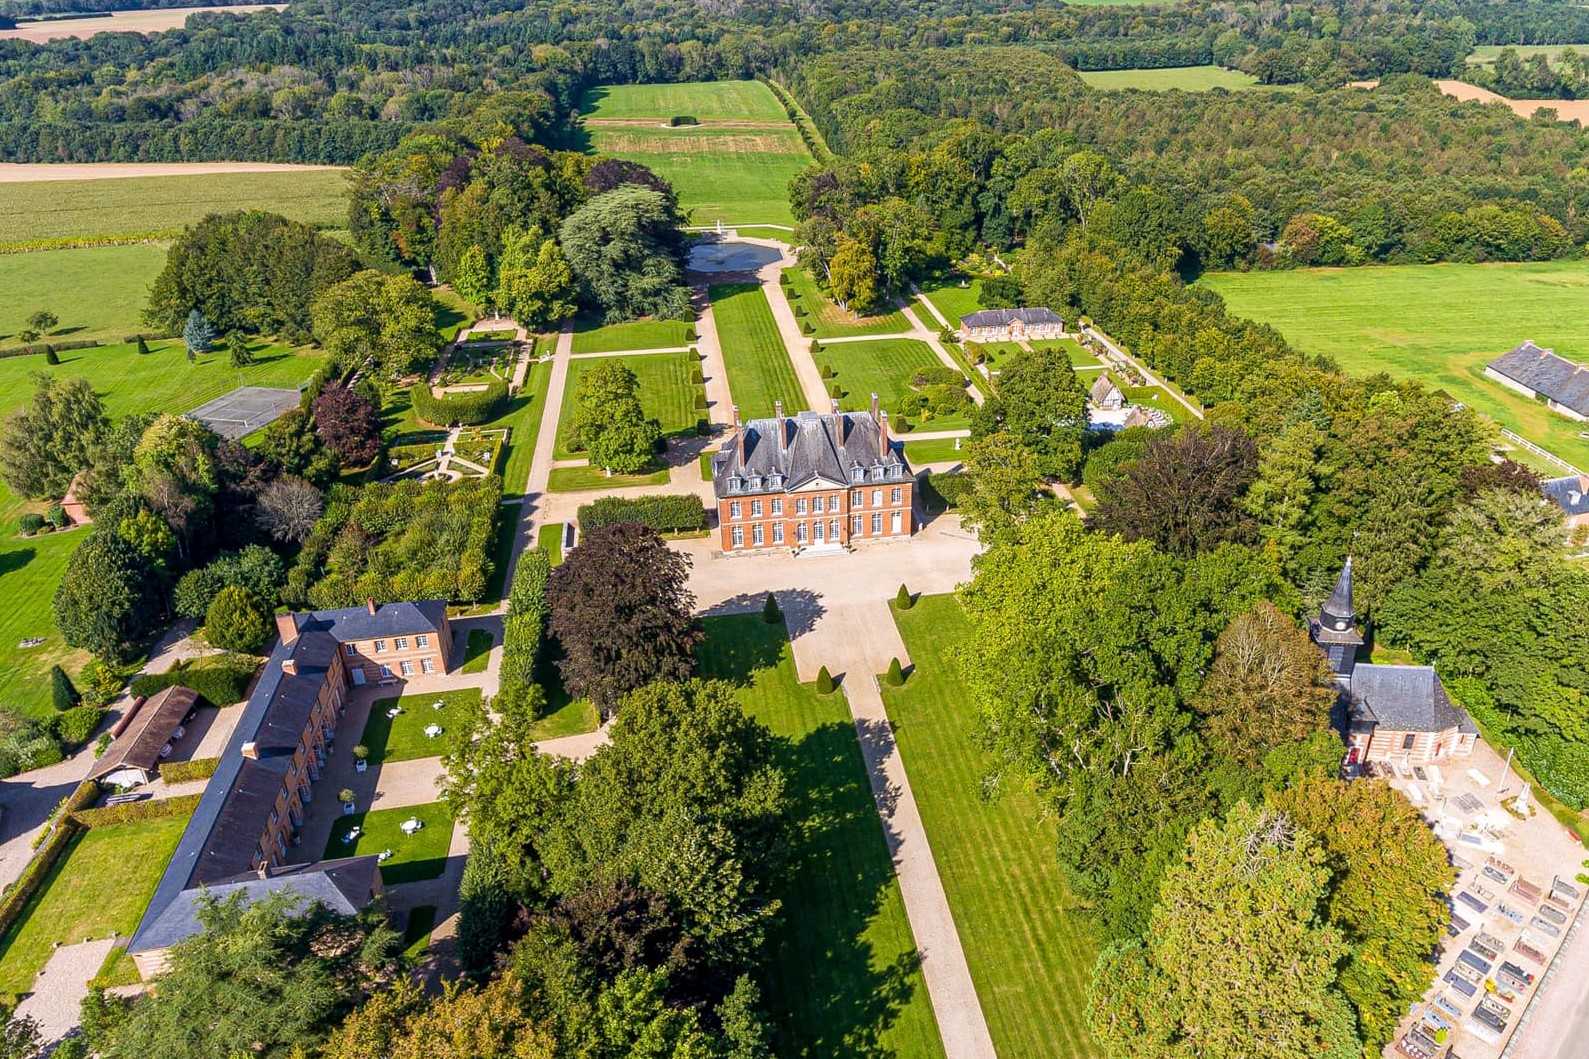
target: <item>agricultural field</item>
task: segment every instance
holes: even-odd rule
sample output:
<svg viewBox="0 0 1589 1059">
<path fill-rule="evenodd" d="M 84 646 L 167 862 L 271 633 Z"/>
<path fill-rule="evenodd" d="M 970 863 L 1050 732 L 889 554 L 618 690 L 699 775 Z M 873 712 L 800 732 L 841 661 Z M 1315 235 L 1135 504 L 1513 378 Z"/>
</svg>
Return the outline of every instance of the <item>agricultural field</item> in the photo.
<svg viewBox="0 0 1589 1059">
<path fill-rule="evenodd" d="M 1272 324 L 1300 351 L 1332 357 L 1347 371 L 1360 376 L 1379 371 L 1423 380 L 1579 467 L 1589 469 L 1589 439 L 1581 436 L 1584 427 L 1483 376 L 1484 364 L 1528 338 L 1577 362 L 1589 360 L 1589 321 L 1580 310 L 1589 291 L 1589 264 L 1580 260 L 1521 264 L 1456 264 L 1209 274 L 1198 282 L 1224 296 L 1232 312 Z"/>
<path fill-rule="evenodd" d="M 784 290 L 798 317 L 802 309 L 806 314 L 800 320 L 811 323 L 817 338 L 895 334 L 911 331 L 911 325 L 897 308 L 871 316 L 862 316 L 843 309 L 819 288 L 814 277 L 803 268 L 795 267 L 783 271 L 790 281 Z"/>
<path fill-rule="evenodd" d="M 1502 51 L 1509 48 L 1515 52 L 1520 59 L 1526 62 L 1536 55 L 1545 54 L 1553 65 L 1558 62 L 1563 51 L 1571 49 L 1581 54 L 1589 50 L 1589 44 L 1504 45 L 1477 45 L 1467 58 L 1466 62 L 1476 65 L 1489 65 L 1494 63 Z"/>
<path fill-rule="evenodd" d="M 61 321 L 55 336 L 63 341 L 95 339 L 119 342 L 123 337 L 142 330 L 140 315 L 156 277 L 165 264 L 165 248 L 152 245 L 129 245 L 31 252 L 23 254 L 0 254 L 0 289 L 6 292 L 0 300 L 0 347 L 16 345 L 15 336 L 30 315 L 41 310 L 53 311 Z M 6 193 L 0 190 L 0 201 L 6 200 Z"/>
<path fill-rule="evenodd" d="M 912 609 L 894 615 L 915 667 L 904 687 L 883 689 L 884 697 L 995 1046 L 999 1054 L 1034 1059 L 1084 1059 L 1102 1054 L 1083 1022 L 1084 1002 L 1096 953 L 1085 923 L 1077 916 L 1053 851 L 1054 831 L 1033 794 L 1015 784 L 1005 784 L 997 800 L 985 798 L 982 783 L 990 762 L 974 738 L 976 715 L 967 702 L 950 653 L 968 634 L 968 622 L 955 597 L 922 596 Z"/>
<path fill-rule="evenodd" d="M 6 183 L 0 198 L 0 246 L 50 239 L 159 235 L 174 235 L 211 213 L 258 208 L 321 227 L 344 227 L 347 223 L 347 181 L 343 169 L 327 168 L 314 170 L 141 177 L 105 180 L 58 180 Z"/>
<path fill-rule="evenodd" d="M 757 82 L 711 82 L 671 85 L 614 87 L 596 90 L 587 97 L 583 129 L 591 150 L 644 163 L 672 183 L 692 223 L 794 223 L 786 192 L 789 182 L 812 158 L 769 89 Z M 660 125 L 676 114 L 695 116 L 703 124 L 679 129 L 663 129 Z"/>
<path fill-rule="evenodd" d="M 689 353 L 660 353 L 612 358 L 572 359 L 559 417 L 559 433 L 554 459 L 570 459 L 582 455 L 570 448 L 569 432 L 573 424 L 579 379 L 596 365 L 618 359 L 637 376 L 642 407 L 647 416 L 659 420 L 665 436 L 693 435 L 698 421 L 706 415 L 705 410 L 696 407 L 696 395 L 704 396 L 704 386 L 691 382 L 691 375 L 699 364 L 698 357 Z"/>
<path fill-rule="evenodd" d="M 1131 89 L 1154 91 L 1176 90 L 1198 92 L 1219 88 L 1235 91 L 1262 88 L 1281 91 L 1284 86 L 1264 86 L 1250 74 L 1211 65 L 1204 66 L 1096 71 L 1080 71 L 1078 76 L 1091 87 L 1105 91 L 1115 91 Z"/>
<path fill-rule="evenodd" d="M 709 291 L 733 400 L 745 419 L 772 416 L 775 400 L 782 400 L 787 413 L 804 410 L 806 406 L 801 387 L 796 377 L 766 297 L 759 284 L 720 284 L 711 286 Z"/>
<path fill-rule="evenodd" d="M 745 709 L 779 737 L 778 762 L 786 770 L 797 834 L 778 896 L 784 904 L 779 924 L 771 931 L 762 985 L 765 1005 L 776 1028 L 782 1055 L 819 1057 L 847 1055 L 889 1056 L 898 1059 L 933 1059 L 944 1055 L 894 871 L 884 840 L 853 724 L 841 691 L 824 697 L 798 681 L 786 630 L 755 615 L 704 618 L 707 637 L 699 651 L 701 676 L 732 682 Z"/>
<path fill-rule="evenodd" d="M 692 327 L 689 321 L 647 319 L 607 325 L 588 319 L 576 321 L 572 349 L 573 354 L 636 351 L 684 347 L 689 344 L 688 335 Z"/>
<path fill-rule="evenodd" d="M 108 12 L 108 17 L 88 17 L 23 23 L 17 29 L 0 31 L 0 40 L 15 39 L 40 43 L 63 38 L 89 38 L 104 32 L 136 32 L 145 34 L 183 27 L 188 17 L 195 12 L 224 12 L 238 14 L 267 9 L 281 9 L 285 4 L 251 5 L 207 7 L 202 6 Z"/>
<path fill-rule="evenodd" d="M 920 368 L 940 366 L 942 362 L 924 342 L 910 339 L 883 339 L 874 341 L 842 343 L 827 346 L 814 358 L 819 367 L 832 369 L 836 375 L 831 381 L 841 388 L 840 407 L 848 412 L 869 409 L 871 394 L 878 394 L 881 408 L 897 417 L 900 400 L 911 391 L 909 383 L 914 372 Z M 967 426 L 969 421 L 966 417 L 926 420 L 911 416 L 911 426 L 926 429 L 959 429 Z"/>
<path fill-rule="evenodd" d="M 0 941 L 0 995 L 30 992 L 37 972 L 47 963 L 55 943 L 71 944 L 107 938 L 114 932 L 126 937 L 136 928 L 188 822 L 187 816 L 171 816 L 88 829 L 74 837 L 14 926 Z"/>
</svg>

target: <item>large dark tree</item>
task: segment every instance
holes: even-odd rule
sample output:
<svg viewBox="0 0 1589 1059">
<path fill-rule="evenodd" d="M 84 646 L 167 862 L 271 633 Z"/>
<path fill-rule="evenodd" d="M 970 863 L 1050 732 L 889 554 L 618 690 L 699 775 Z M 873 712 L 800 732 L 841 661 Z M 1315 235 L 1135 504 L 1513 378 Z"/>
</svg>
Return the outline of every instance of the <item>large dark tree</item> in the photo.
<svg viewBox="0 0 1589 1059">
<path fill-rule="evenodd" d="M 374 459 L 380 448 L 381 419 L 379 409 L 364 395 L 347 386 L 331 385 L 325 388 L 311 405 L 315 432 L 329 449 L 336 453 L 342 465 L 349 467 L 364 467 Z"/>
<path fill-rule="evenodd" d="M 1121 466 L 1118 475 L 1104 480 L 1094 518 L 1098 529 L 1119 534 L 1129 540 L 1149 540 L 1168 551 L 1185 556 L 1198 554 L 1224 542 L 1246 540 L 1252 528 L 1239 501 L 1258 474 L 1257 446 L 1245 432 L 1216 425 L 1205 429 L 1189 429 L 1152 440 L 1140 457 Z"/>
<path fill-rule="evenodd" d="M 116 532 L 97 531 L 74 552 L 54 596 L 53 609 L 56 622 L 68 646 L 86 649 L 107 662 L 121 662 L 152 626 L 161 609 L 161 595 L 156 572 L 141 552 Z"/>
<path fill-rule="evenodd" d="M 973 424 L 972 437 L 979 438 L 997 432 L 1007 432 L 1038 459 L 1040 472 L 1049 477 L 1072 478 L 1081 466 L 1083 438 L 1088 424 L 1087 395 L 1063 350 L 1042 348 L 1019 353 L 1000 371 L 994 395 L 979 409 Z"/>
<path fill-rule="evenodd" d="M 660 193 L 676 206 L 677 198 L 671 183 L 643 164 L 627 160 L 612 158 L 603 158 L 595 163 L 584 177 L 584 187 L 593 196 L 600 195 L 626 184 L 644 187 Z"/>
<path fill-rule="evenodd" d="M 666 195 L 649 188 L 627 184 L 592 199 L 565 219 L 559 230 L 559 241 L 590 306 L 600 309 L 609 321 L 620 321 L 647 315 L 682 319 L 690 314 L 689 294 L 683 277 L 684 241 L 675 210 Z"/>
<path fill-rule="evenodd" d="M 694 669 L 693 649 L 702 635 L 693 617 L 694 596 L 686 589 L 690 559 L 668 547 L 659 534 L 634 522 L 593 529 L 551 576 L 546 597 L 552 609 L 550 627 L 567 655 L 558 665 L 570 693 L 591 699 L 605 715 L 611 716 L 622 694 L 656 681 L 686 679 Z"/>
</svg>

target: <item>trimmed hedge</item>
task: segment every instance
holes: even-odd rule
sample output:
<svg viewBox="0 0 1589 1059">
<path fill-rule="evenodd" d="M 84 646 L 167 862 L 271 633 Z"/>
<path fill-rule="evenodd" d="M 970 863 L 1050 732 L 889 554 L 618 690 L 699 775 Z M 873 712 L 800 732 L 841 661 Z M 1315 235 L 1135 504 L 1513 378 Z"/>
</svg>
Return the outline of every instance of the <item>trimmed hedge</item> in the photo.
<svg viewBox="0 0 1589 1059">
<path fill-rule="evenodd" d="M 104 717 L 105 711 L 97 707 L 89 705 L 81 705 L 59 712 L 48 719 L 47 726 L 53 736 L 67 748 L 74 748 L 86 742 L 98 728 Z"/>
<path fill-rule="evenodd" d="M 486 423 L 497 416 L 508 395 L 508 384 L 504 379 L 493 377 L 483 391 L 449 395 L 442 397 L 435 396 L 427 383 L 417 384 L 411 391 L 411 405 L 419 418 L 433 425 L 446 426 L 455 423 L 468 426 Z"/>
<path fill-rule="evenodd" d="M 129 692 L 135 697 L 147 697 L 175 684 L 180 684 L 191 689 L 213 705 L 220 707 L 243 701 L 248 685 L 260 664 L 252 656 L 228 654 L 209 658 L 180 662 L 164 673 L 139 675 L 132 680 Z"/>
<path fill-rule="evenodd" d="M 508 596 L 508 610 L 503 623 L 503 647 L 499 670 L 500 690 L 495 707 L 502 712 L 523 705 L 534 682 L 535 672 L 540 656 L 549 610 L 545 595 L 551 569 L 550 555 L 538 548 L 525 550 L 519 557 Z"/>
<path fill-rule="evenodd" d="M 10 930 L 31 898 L 36 893 L 71 840 L 84 827 L 75 818 L 77 813 L 90 805 L 99 797 L 100 787 L 95 781 L 85 780 L 65 802 L 61 816 L 43 844 L 18 879 L 0 900 L 0 937 Z"/>
<path fill-rule="evenodd" d="M 578 519 L 582 532 L 588 533 L 595 529 L 620 523 L 637 522 L 661 533 L 692 532 L 707 529 L 706 511 L 699 496 L 690 493 L 637 498 L 603 497 L 578 508 Z"/>
<path fill-rule="evenodd" d="M 191 815 L 196 808 L 202 795 L 195 794 L 165 799 L 149 799 L 96 808 L 85 808 L 71 813 L 71 820 L 82 827 L 90 829 L 147 820 Z"/>
<path fill-rule="evenodd" d="M 169 783 L 179 783 L 211 778 L 220 764 L 220 757 L 212 757 L 173 762 L 162 762 L 159 766 L 159 776 Z"/>
<path fill-rule="evenodd" d="M 37 354 L 49 354 L 53 352 L 66 351 L 99 347 L 101 343 L 97 340 L 73 340 L 63 342 L 43 343 L 0 349 L 0 359 Z"/>
</svg>

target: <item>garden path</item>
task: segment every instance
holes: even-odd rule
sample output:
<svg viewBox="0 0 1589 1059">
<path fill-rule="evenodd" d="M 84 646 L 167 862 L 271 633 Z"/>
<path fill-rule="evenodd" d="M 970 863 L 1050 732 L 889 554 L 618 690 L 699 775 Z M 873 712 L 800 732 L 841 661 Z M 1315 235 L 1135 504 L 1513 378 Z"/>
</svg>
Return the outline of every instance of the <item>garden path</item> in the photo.
<svg viewBox="0 0 1589 1059">
<path fill-rule="evenodd" d="M 56 1043 L 79 1024 L 81 1003 L 88 995 L 90 983 L 117 942 L 112 937 L 62 946 L 53 952 L 45 966 L 36 977 L 33 991 L 16 1006 L 15 1017 L 32 1017 L 37 1022 L 41 1039 L 48 1044 Z"/>
<path fill-rule="evenodd" d="M 1110 352 L 1133 367 L 1140 373 L 1147 384 L 1162 389 L 1182 405 L 1198 419 L 1204 419 L 1204 412 L 1185 398 L 1178 390 L 1168 386 L 1148 369 L 1142 362 L 1122 349 L 1107 334 L 1084 322 L 1081 326 L 1082 332 L 1095 338 Z"/>
</svg>

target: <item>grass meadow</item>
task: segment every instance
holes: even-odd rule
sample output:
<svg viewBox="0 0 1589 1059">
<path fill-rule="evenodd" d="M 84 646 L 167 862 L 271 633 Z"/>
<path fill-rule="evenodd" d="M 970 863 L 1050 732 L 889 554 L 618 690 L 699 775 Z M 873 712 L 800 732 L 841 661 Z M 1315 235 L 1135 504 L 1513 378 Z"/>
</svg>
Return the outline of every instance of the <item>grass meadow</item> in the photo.
<svg viewBox="0 0 1589 1059">
<path fill-rule="evenodd" d="M 554 459 L 569 459 L 581 455 L 568 446 L 575 413 L 578 383 L 583 374 L 599 364 L 618 359 L 637 376 L 641 403 L 646 415 L 659 421 L 665 436 L 693 435 L 699 419 L 706 415 L 705 410 L 696 407 L 696 396 L 704 397 L 704 386 L 692 382 L 690 377 L 699 364 L 698 357 L 689 353 L 657 353 L 613 358 L 572 359 L 559 417 L 559 431 Z"/>
<path fill-rule="evenodd" d="M 912 467 L 919 469 L 923 464 L 962 462 L 966 454 L 965 450 L 969 443 L 966 439 L 946 438 L 937 438 L 918 441 L 906 440 L 905 445 L 905 457 Z M 955 448 L 957 439 L 960 443 L 960 448 Z"/>
<path fill-rule="evenodd" d="M 782 400 L 786 414 L 806 409 L 804 396 L 765 295 L 757 283 L 711 285 L 709 292 L 733 401 L 745 419 L 772 416 L 775 401 Z"/>
<path fill-rule="evenodd" d="M 1151 91 L 1181 90 L 1191 92 L 1199 92 L 1219 88 L 1236 91 L 1260 88 L 1276 89 L 1280 86 L 1264 86 L 1250 74 L 1211 65 L 1202 66 L 1094 71 L 1079 71 L 1079 76 L 1091 87 L 1105 91 L 1132 89 Z"/>
<path fill-rule="evenodd" d="M 898 309 L 869 316 L 862 316 L 843 309 L 820 289 L 814 277 L 802 267 L 784 270 L 790 281 L 784 290 L 798 316 L 803 309 L 806 315 L 800 319 L 810 322 L 817 338 L 894 334 L 911 331 L 911 326 Z"/>
<path fill-rule="evenodd" d="M 785 1059 L 823 1059 L 834 1056 L 888 1056 L 894 1059 L 935 1059 L 944 1055 L 901 896 L 879 822 L 854 726 L 842 693 L 823 696 L 798 680 L 784 625 L 768 625 L 756 614 L 703 619 L 707 637 L 700 649 L 700 676 L 732 682 L 745 709 L 778 736 L 777 760 L 786 772 L 797 833 L 777 896 L 784 902 L 779 922 L 769 933 L 768 962 L 762 971 L 763 996 Z"/>
<path fill-rule="evenodd" d="M 647 319 L 602 326 L 598 321 L 584 319 L 576 322 L 571 352 L 575 354 L 634 351 L 683 347 L 689 344 L 687 333 L 692 326 L 689 321 Z"/>
<path fill-rule="evenodd" d="M 140 315 L 152 286 L 166 259 L 165 248 L 153 244 L 132 245 L 0 254 L 0 289 L 6 293 L 0 300 L 0 346 L 18 345 L 14 337 L 34 311 L 49 310 L 61 321 L 54 337 L 63 341 L 92 339 L 114 341 L 142 330 Z"/>
<path fill-rule="evenodd" d="M 703 82 L 652 86 L 612 86 L 591 90 L 581 107 L 587 122 L 582 128 L 591 150 L 644 163 L 671 182 L 693 223 L 793 224 L 787 190 L 791 178 L 812 158 L 768 87 L 756 82 Z M 693 115 L 703 124 L 683 129 L 666 129 L 659 126 L 675 115 Z"/>
<path fill-rule="evenodd" d="M 603 468 L 590 466 L 556 467 L 549 472 L 548 492 L 567 492 L 604 491 L 643 486 L 666 485 L 671 475 L 665 466 L 653 471 L 631 474 L 607 474 Z"/>
<path fill-rule="evenodd" d="M 86 938 L 104 939 L 113 931 L 126 937 L 135 929 L 188 821 L 186 816 L 172 816 L 88 829 L 72 839 L 64 855 L 58 860 L 11 930 L 0 941 L 0 995 L 30 992 L 36 975 L 49 960 L 53 943 L 74 944 Z"/>
<path fill-rule="evenodd" d="M 915 371 L 923 367 L 937 366 L 941 363 L 930 347 L 921 341 L 909 339 L 882 339 L 874 341 L 838 343 L 826 346 L 815 358 L 819 368 L 830 368 L 836 373 L 830 384 L 836 383 L 841 388 L 840 407 L 847 411 L 861 411 L 870 408 L 871 393 L 878 394 L 881 408 L 897 418 L 899 402 L 910 390 L 910 380 Z M 970 425 L 967 417 L 924 420 L 912 417 L 911 426 L 926 429 L 959 429 Z"/>
<path fill-rule="evenodd" d="M 347 181 L 342 169 L 239 173 L 6 183 L 0 198 L 0 246 L 46 239 L 121 236 L 173 235 L 211 213 L 258 208 L 321 227 L 342 227 L 348 223 Z"/>
<path fill-rule="evenodd" d="M 1494 63 L 1502 51 L 1509 48 L 1515 52 L 1522 61 L 1527 61 L 1536 55 L 1545 54 L 1553 65 L 1559 62 L 1562 52 L 1570 48 L 1581 54 L 1589 50 L 1589 44 L 1573 44 L 1505 45 L 1477 45 L 1467 58 L 1467 62 L 1478 65 L 1489 65 Z"/>
<path fill-rule="evenodd" d="M 882 691 L 994 1043 L 999 1054 L 1034 1059 L 1084 1059 L 1103 1055 L 1084 1024 L 1085 997 L 1096 952 L 1085 924 L 1068 910 L 1071 903 L 1054 851 L 1054 831 L 1033 794 L 1008 784 L 994 801 L 984 796 L 981 782 L 990 762 L 972 736 L 975 720 L 949 652 L 968 634 L 968 621 L 954 596 L 922 596 L 913 608 L 894 615 L 915 667 L 904 687 Z"/>
<path fill-rule="evenodd" d="M 1589 361 L 1589 319 L 1581 311 L 1589 292 L 1589 261 L 1563 261 L 1519 264 L 1400 266 L 1209 274 L 1198 282 L 1222 295 L 1233 312 L 1275 325 L 1298 350 L 1329 356 L 1355 376 L 1378 372 L 1421 379 L 1581 468 L 1589 468 L 1589 439 L 1580 436 L 1585 427 L 1483 376 L 1485 363 L 1528 338 L 1576 362 Z"/>
</svg>

